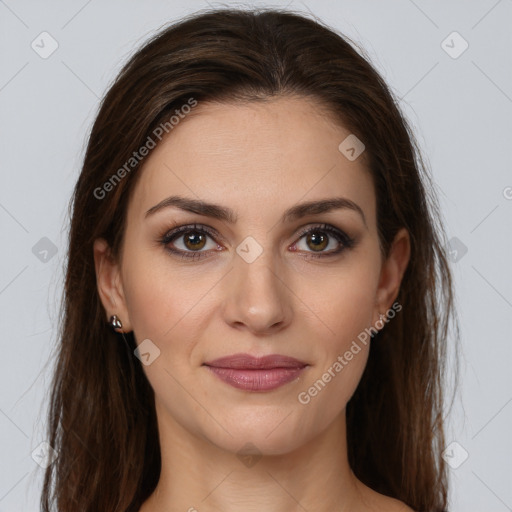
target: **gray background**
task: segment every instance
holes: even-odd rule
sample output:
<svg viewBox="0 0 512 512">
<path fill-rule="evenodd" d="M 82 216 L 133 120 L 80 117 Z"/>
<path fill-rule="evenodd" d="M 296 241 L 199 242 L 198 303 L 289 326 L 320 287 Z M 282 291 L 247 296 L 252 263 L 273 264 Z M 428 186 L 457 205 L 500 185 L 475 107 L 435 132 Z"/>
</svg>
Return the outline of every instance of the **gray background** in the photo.
<svg viewBox="0 0 512 512">
<path fill-rule="evenodd" d="M 373 1 L 307 0 L 303 2 L 254 3 L 259 6 L 289 6 L 307 14 L 308 10 L 362 45 L 397 96 L 430 163 L 437 186 L 448 236 L 452 241 L 462 339 L 461 386 L 454 403 L 447 432 L 447 443 L 457 442 L 446 451 L 451 465 L 451 512 L 500 512 L 512 509 L 512 444 L 511 440 L 512 394 L 510 327 L 512 315 L 512 275 L 510 270 L 512 202 L 511 142 L 512 90 L 512 0 L 431 2 L 421 0 Z M 209 5 L 199 1 L 114 1 L 84 0 L 39 2 L 0 0 L 0 174 L 0 220 L 2 240 L 0 286 L 1 335 L 0 398 L 0 512 L 37 511 L 42 470 L 36 462 L 42 433 L 58 311 L 62 282 L 67 226 L 67 204 L 82 161 L 86 137 L 102 95 L 126 58 L 152 33 L 167 22 Z M 58 49 L 45 59 L 30 47 L 34 40 L 40 52 L 51 49 L 49 36 L 38 36 L 46 30 L 58 42 Z"/>
</svg>

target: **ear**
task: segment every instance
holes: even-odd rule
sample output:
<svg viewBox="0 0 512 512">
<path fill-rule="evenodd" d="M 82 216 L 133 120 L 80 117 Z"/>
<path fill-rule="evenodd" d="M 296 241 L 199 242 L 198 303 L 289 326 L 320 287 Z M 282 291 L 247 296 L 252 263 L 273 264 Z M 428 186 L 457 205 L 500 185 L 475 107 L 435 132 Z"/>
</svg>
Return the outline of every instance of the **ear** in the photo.
<svg viewBox="0 0 512 512">
<path fill-rule="evenodd" d="M 94 241 L 93 248 L 96 276 L 98 291 L 101 301 L 105 309 L 108 322 L 112 315 L 117 315 L 122 324 L 122 328 L 117 332 L 130 332 L 132 329 L 126 305 L 119 264 L 112 256 L 110 248 L 106 240 L 99 238 Z"/>
<path fill-rule="evenodd" d="M 383 263 L 380 275 L 378 287 L 376 293 L 376 301 L 373 318 L 373 326 L 378 321 L 381 315 L 385 315 L 392 305 L 398 295 L 403 276 L 407 267 L 410 256 L 410 239 L 408 231 L 403 227 L 397 233 L 390 249 L 388 257 Z"/>
</svg>

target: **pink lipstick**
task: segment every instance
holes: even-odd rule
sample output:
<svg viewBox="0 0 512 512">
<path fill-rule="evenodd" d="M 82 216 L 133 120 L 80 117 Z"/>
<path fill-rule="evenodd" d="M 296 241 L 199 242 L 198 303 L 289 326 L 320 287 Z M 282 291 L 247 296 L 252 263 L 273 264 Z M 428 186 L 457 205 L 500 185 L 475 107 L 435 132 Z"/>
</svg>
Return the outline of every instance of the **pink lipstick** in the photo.
<svg viewBox="0 0 512 512">
<path fill-rule="evenodd" d="M 204 363 L 217 377 L 234 387 L 242 390 L 259 392 L 273 390 L 299 377 L 300 373 L 309 365 L 294 358 L 277 354 L 273 354 L 261 357 L 255 357 L 248 354 L 233 354 L 235 355 L 220 358 Z"/>
</svg>

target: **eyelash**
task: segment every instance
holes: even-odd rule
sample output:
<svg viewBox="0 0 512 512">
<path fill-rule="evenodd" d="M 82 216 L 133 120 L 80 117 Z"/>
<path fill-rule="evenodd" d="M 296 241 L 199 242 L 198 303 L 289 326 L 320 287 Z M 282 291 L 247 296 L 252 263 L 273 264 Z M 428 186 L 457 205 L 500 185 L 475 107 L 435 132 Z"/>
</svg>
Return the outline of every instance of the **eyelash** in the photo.
<svg viewBox="0 0 512 512">
<path fill-rule="evenodd" d="M 207 256 L 208 251 L 185 251 L 168 247 L 168 244 L 179 238 L 182 235 L 190 232 L 199 233 L 207 235 L 215 241 L 217 235 L 216 232 L 203 225 L 194 224 L 181 226 L 165 234 L 159 241 L 164 246 L 167 251 L 184 259 L 199 259 Z M 347 249 L 353 248 L 354 240 L 345 233 L 337 228 L 328 224 L 319 224 L 301 230 L 297 235 L 298 241 L 311 232 L 323 232 L 327 233 L 334 238 L 341 244 L 340 248 L 328 252 L 315 254 L 314 252 L 307 251 L 308 257 L 313 259 L 330 257 L 338 254 Z"/>
</svg>

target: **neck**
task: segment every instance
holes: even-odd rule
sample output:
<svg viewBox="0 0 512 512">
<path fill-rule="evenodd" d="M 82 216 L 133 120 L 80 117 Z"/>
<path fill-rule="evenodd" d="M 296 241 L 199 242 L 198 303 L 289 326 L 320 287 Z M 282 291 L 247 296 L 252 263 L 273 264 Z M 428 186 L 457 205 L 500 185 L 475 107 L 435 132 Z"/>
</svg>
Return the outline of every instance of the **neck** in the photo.
<svg viewBox="0 0 512 512">
<path fill-rule="evenodd" d="M 163 411 L 161 405 L 157 403 L 162 464 L 160 479 L 154 493 L 144 504 L 140 512 L 166 511 L 211 512 L 221 510 L 225 512 L 245 511 L 288 512 L 311 510 L 322 512 L 357 510 L 356 504 L 360 498 L 360 484 L 350 470 L 347 453 L 345 410 L 340 414 L 327 429 L 305 444 L 288 453 L 277 455 L 259 454 L 247 457 L 243 457 L 214 445 L 209 441 L 186 430 Z"/>
</svg>

